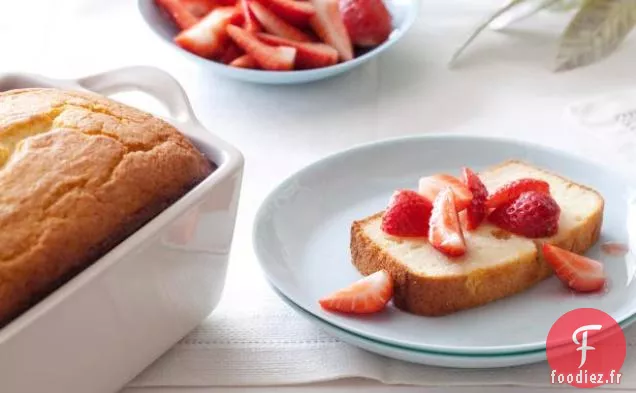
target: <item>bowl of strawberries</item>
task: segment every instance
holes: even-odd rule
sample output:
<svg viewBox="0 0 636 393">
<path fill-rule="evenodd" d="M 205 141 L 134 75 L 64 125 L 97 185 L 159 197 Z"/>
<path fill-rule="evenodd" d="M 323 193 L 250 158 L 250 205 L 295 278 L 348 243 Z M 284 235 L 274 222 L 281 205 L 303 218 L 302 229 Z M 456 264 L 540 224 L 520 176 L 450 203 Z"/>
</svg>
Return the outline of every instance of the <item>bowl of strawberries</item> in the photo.
<svg viewBox="0 0 636 393">
<path fill-rule="evenodd" d="M 203 65 L 223 75 L 244 81 L 271 84 L 284 84 L 310 82 L 330 77 L 348 71 L 378 55 L 399 40 L 413 24 L 418 12 L 418 0 L 139 0 L 139 9 L 145 21 L 156 34 L 176 49 Z"/>
</svg>

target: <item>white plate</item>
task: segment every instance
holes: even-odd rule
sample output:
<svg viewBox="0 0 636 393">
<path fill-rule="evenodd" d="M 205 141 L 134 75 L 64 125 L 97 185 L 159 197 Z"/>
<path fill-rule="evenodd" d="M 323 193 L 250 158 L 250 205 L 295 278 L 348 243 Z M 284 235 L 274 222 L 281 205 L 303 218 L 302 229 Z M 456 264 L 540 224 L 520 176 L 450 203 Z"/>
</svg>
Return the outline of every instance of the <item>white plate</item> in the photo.
<svg viewBox="0 0 636 393">
<path fill-rule="evenodd" d="M 464 368 L 497 368 L 517 366 L 541 362 L 546 360 L 546 350 L 539 350 L 520 354 L 498 355 L 465 355 L 451 354 L 447 355 L 388 344 L 366 338 L 333 325 L 305 311 L 283 295 L 276 291 L 279 296 L 293 309 L 311 322 L 317 325 L 326 332 L 347 343 L 384 356 L 409 362 L 441 367 Z"/>
<path fill-rule="evenodd" d="M 364 337 L 393 345 L 445 354 L 514 354 L 545 349 L 545 338 L 553 322 L 569 310 L 586 306 L 603 310 L 620 322 L 626 322 L 636 311 L 636 287 L 632 282 L 636 268 L 636 261 L 632 252 L 624 257 L 611 257 L 601 254 L 598 246 L 608 240 L 634 244 L 636 233 L 629 233 L 628 224 L 636 220 L 636 191 L 609 170 L 556 150 L 507 140 L 461 136 L 423 136 L 385 141 L 359 147 L 330 156 L 302 170 L 285 181 L 265 200 L 256 218 L 253 239 L 257 255 L 268 278 L 277 289 L 306 311 L 334 325 Z M 352 221 L 382 210 L 394 190 L 398 188 L 415 188 L 419 176 L 441 172 L 458 173 L 458 168 L 467 165 L 478 171 L 507 159 L 521 159 L 593 187 L 602 193 L 606 202 L 601 241 L 588 253 L 592 257 L 604 261 L 610 290 L 601 294 L 572 294 L 555 278 L 549 278 L 526 292 L 477 308 L 442 317 L 431 318 L 413 315 L 392 307 L 380 314 L 362 317 L 330 313 L 320 309 L 317 299 L 358 279 L 360 275 L 350 263 L 349 232 Z"/>
<path fill-rule="evenodd" d="M 308 70 L 290 71 L 283 72 L 243 69 L 228 66 L 224 64 L 200 57 L 182 49 L 173 43 L 173 38 L 178 32 L 170 20 L 161 13 L 154 0 L 138 0 L 138 6 L 143 19 L 154 33 L 176 50 L 206 68 L 221 75 L 242 81 L 267 84 L 289 84 L 304 83 L 329 78 L 351 70 L 375 57 L 389 48 L 405 35 L 413 24 L 419 12 L 419 0 L 384 0 L 392 16 L 394 29 L 389 37 L 385 42 L 369 51 L 351 60 L 328 67 Z"/>
</svg>

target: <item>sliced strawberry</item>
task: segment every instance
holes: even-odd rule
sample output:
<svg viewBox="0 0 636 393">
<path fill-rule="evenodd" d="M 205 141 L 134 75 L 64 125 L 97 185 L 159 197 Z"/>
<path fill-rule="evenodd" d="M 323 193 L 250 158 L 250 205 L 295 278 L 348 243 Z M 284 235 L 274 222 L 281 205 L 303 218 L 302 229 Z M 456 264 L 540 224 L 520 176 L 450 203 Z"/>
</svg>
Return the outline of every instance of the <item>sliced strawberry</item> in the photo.
<svg viewBox="0 0 636 393">
<path fill-rule="evenodd" d="M 428 238 L 431 245 L 444 254 L 451 257 L 456 257 L 464 255 L 466 251 L 466 244 L 459 220 L 454 194 L 451 187 L 446 187 L 439 192 L 433 204 L 433 208 L 430 220 L 430 225 Z"/>
<path fill-rule="evenodd" d="M 227 31 L 233 41 L 255 60 L 262 69 L 277 71 L 290 70 L 293 68 L 296 55 L 296 49 L 291 47 L 284 46 L 276 47 L 269 46 L 261 42 L 254 34 L 234 25 L 228 25 Z"/>
<path fill-rule="evenodd" d="M 222 4 L 216 0 L 178 0 L 188 11 L 191 14 L 199 19 L 204 17 L 215 8 L 221 5 L 232 5 L 230 4 Z"/>
<path fill-rule="evenodd" d="M 329 66 L 337 63 L 338 59 L 338 52 L 330 46 L 322 43 L 312 43 L 295 41 L 264 33 L 258 33 L 257 35 L 260 40 L 270 45 L 295 47 L 297 49 L 296 64 L 296 68 L 301 69 L 319 68 Z"/>
<path fill-rule="evenodd" d="M 344 61 L 353 59 L 353 49 L 351 41 L 341 15 L 339 8 L 338 0 L 311 0 L 316 12 L 310 19 L 310 25 L 323 42 L 333 47 L 338 51 L 340 59 Z"/>
<path fill-rule="evenodd" d="M 529 178 L 522 178 L 506 184 L 498 189 L 490 195 L 485 204 L 490 208 L 495 208 L 511 201 L 519 197 L 523 192 L 534 191 L 550 194 L 549 184 L 546 182 L 541 180 Z"/>
<path fill-rule="evenodd" d="M 227 41 L 226 27 L 234 20 L 241 17 L 240 13 L 236 7 L 221 7 L 215 9 L 193 26 L 177 35 L 174 40 L 181 47 L 193 53 L 203 57 L 210 58 L 219 55 L 223 50 Z"/>
<path fill-rule="evenodd" d="M 433 176 L 424 177 L 419 180 L 419 193 L 427 199 L 432 202 L 436 199 L 438 193 L 443 189 L 447 187 L 451 187 L 453 191 L 456 203 L 456 207 L 458 211 L 461 211 L 468 207 L 472 198 L 472 194 L 466 185 L 458 179 L 450 175 L 444 174 L 431 175 Z"/>
<path fill-rule="evenodd" d="M 312 39 L 306 34 L 297 28 L 291 25 L 261 4 L 256 2 L 250 2 L 249 6 L 254 15 L 266 31 L 281 37 L 299 41 L 303 41 L 308 42 Z"/>
<path fill-rule="evenodd" d="M 348 287 L 337 291 L 319 300 L 320 305 L 327 310 L 346 313 L 363 314 L 375 313 L 383 310 L 393 295 L 393 282 L 389 273 L 383 269 L 359 280 Z"/>
<path fill-rule="evenodd" d="M 222 53 L 219 56 L 217 60 L 224 64 L 229 64 L 236 59 L 240 57 L 244 54 L 243 50 L 236 45 L 233 41 L 229 40 L 228 41 Z"/>
<path fill-rule="evenodd" d="M 551 236 L 555 235 L 558 231 L 558 226 L 560 214 L 560 208 L 556 201 L 548 194 L 542 192 L 530 191 L 522 194 L 516 199 L 498 207 L 489 216 L 489 220 L 501 228 L 513 233 L 530 238 L 537 238 Z"/>
<path fill-rule="evenodd" d="M 180 0 L 155 0 L 157 4 L 164 12 L 168 14 L 175 24 L 182 30 L 187 29 L 195 25 L 199 20 L 199 18 L 193 15 L 184 5 Z"/>
<path fill-rule="evenodd" d="M 428 236 L 429 224 L 432 208 L 432 204 L 416 192 L 409 190 L 398 190 L 392 196 L 390 202 L 382 217 L 381 229 L 386 233 L 391 235 L 405 237 L 423 237 Z"/>
<path fill-rule="evenodd" d="M 463 168 L 463 181 L 472 195 L 471 201 L 466 210 L 467 225 L 467 229 L 472 230 L 476 229 L 486 217 L 487 213 L 487 208 L 485 204 L 488 194 L 487 189 L 478 176 L 469 168 Z"/>
<path fill-rule="evenodd" d="M 259 23 L 250 9 L 248 0 L 239 0 L 239 6 L 244 17 L 244 27 L 247 31 L 255 33 L 256 32 L 261 31 L 261 27 Z"/>
<path fill-rule="evenodd" d="M 606 280 L 603 265 L 599 262 L 546 243 L 542 245 L 543 257 L 553 269 L 557 277 L 570 288 L 580 292 L 587 292 L 599 290 L 604 286 Z"/>
<path fill-rule="evenodd" d="M 270 9 L 275 13 L 284 19 L 298 26 L 304 26 L 308 24 L 309 18 L 315 14 L 315 8 L 311 3 L 306 1 L 286 0 L 257 0 Z"/>
<path fill-rule="evenodd" d="M 239 57 L 232 61 L 229 65 L 235 67 L 240 68 L 255 69 L 259 68 L 257 63 L 254 59 L 253 57 L 248 54 L 246 54 Z"/>
<path fill-rule="evenodd" d="M 343 16 L 343 20 L 353 44 L 362 47 L 371 47 L 380 45 L 387 40 L 392 30 L 392 25 L 391 16 L 387 8 L 382 0 L 340 0 L 340 10 Z"/>
</svg>

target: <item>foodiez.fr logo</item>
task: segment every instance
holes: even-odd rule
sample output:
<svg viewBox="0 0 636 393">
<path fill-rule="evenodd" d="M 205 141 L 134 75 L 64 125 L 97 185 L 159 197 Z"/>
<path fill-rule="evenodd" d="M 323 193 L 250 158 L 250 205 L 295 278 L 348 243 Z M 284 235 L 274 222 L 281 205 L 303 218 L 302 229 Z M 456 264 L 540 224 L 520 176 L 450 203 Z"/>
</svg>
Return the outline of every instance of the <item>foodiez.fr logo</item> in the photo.
<svg viewBox="0 0 636 393">
<path fill-rule="evenodd" d="M 583 308 L 570 311 L 558 319 L 551 328 L 546 341 L 548 363 L 552 369 L 549 381 L 554 384 L 566 384 L 582 388 L 596 387 L 605 384 L 619 384 L 622 376 L 620 372 L 626 353 L 626 343 L 623 331 L 616 321 L 610 316 L 602 311 L 590 308 Z"/>
</svg>

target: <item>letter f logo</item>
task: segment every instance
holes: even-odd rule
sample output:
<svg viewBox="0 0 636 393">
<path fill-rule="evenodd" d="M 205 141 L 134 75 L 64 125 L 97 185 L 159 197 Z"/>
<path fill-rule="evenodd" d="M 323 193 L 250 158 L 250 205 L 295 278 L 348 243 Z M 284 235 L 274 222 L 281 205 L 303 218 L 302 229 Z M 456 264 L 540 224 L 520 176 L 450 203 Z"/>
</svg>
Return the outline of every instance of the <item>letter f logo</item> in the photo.
<svg viewBox="0 0 636 393">
<path fill-rule="evenodd" d="M 588 350 L 594 350 L 597 348 L 587 345 L 588 331 L 591 330 L 600 330 L 602 327 L 602 325 L 586 325 L 582 326 L 575 330 L 572 336 L 572 339 L 574 343 L 581 346 L 577 348 L 577 351 L 581 351 L 581 362 L 578 368 L 581 368 L 585 364 L 586 360 L 586 354 Z M 578 341 L 577 337 L 582 331 L 581 338 L 581 342 Z"/>
</svg>

